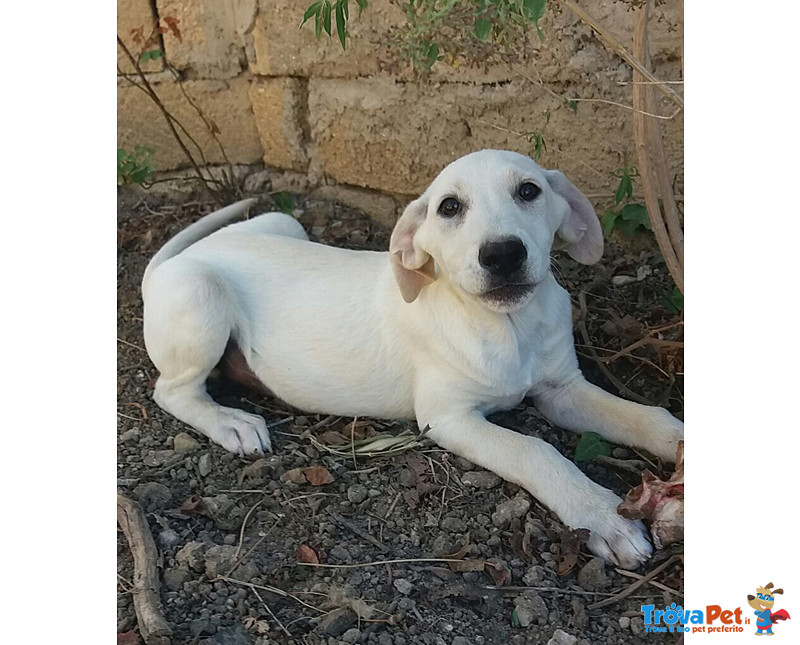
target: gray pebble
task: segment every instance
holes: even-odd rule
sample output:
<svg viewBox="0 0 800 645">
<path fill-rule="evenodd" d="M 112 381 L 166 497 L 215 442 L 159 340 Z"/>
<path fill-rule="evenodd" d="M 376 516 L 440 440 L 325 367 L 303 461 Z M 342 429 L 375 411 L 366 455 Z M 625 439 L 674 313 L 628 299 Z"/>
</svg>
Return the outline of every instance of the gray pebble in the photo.
<svg viewBox="0 0 800 645">
<path fill-rule="evenodd" d="M 552 638 L 548 641 L 547 645 L 576 645 L 578 638 L 567 633 L 560 629 L 556 629 L 554 633 Z"/>
<path fill-rule="evenodd" d="M 469 486 L 481 489 L 489 489 L 500 485 L 502 481 L 501 478 L 494 473 L 487 471 L 471 471 L 465 473 L 461 478 L 462 483 Z"/>
<path fill-rule="evenodd" d="M 368 491 L 363 485 L 359 484 L 354 484 L 347 489 L 347 498 L 350 502 L 354 504 L 358 504 L 365 500 L 368 495 Z"/>
<path fill-rule="evenodd" d="M 176 453 L 185 453 L 192 452 L 200 447 L 200 443 L 192 436 L 187 433 L 183 432 L 178 434 L 174 437 L 173 448 Z"/>
<path fill-rule="evenodd" d="M 205 453 L 200 456 L 198 463 L 198 470 L 199 474 L 203 477 L 207 477 L 211 473 L 212 469 L 211 455 L 209 453 Z"/>
<path fill-rule="evenodd" d="M 405 595 L 409 595 L 413 590 L 413 586 L 407 579 L 399 578 L 394 580 L 393 585 L 399 592 Z"/>
<path fill-rule="evenodd" d="M 141 504 L 145 509 L 154 508 L 158 509 L 165 508 L 170 502 L 172 498 L 172 494 L 169 488 L 162 484 L 154 482 L 146 482 L 138 485 L 133 491 L 133 495 Z"/>
</svg>

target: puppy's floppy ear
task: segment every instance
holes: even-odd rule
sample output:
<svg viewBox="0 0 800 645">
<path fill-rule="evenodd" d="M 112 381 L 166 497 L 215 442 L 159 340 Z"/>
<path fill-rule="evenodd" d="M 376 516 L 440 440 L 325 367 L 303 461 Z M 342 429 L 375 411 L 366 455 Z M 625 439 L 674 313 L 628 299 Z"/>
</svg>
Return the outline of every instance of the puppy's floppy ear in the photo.
<svg viewBox="0 0 800 645">
<path fill-rule="evenodd" d="M 558 230 L 557 235 L 562 242 L 557 248 L 564 248 L 571 257 L 581 263 L 589 265 L 598 262 L 602 256 L 604 244 L 602 229 L 598 218 L 592 205 L 582 192 L 577 189 L 560 171 L 550 170 L 545 173 L 550 186 L 567 201 L 570 211 Z"/>
<path fill-rule="evenodd" d="M 423 288 L 435 280 L 435 271 L 433 259 L 415 243 L 415 234 L 424 221 L 427 209 L 427 199 L 420 197 L 408 205 L 394 227 L 390 242 L 390 255 L 395 278 L 405 302 L 410 303 L 416 299 Z"/>
</svg>

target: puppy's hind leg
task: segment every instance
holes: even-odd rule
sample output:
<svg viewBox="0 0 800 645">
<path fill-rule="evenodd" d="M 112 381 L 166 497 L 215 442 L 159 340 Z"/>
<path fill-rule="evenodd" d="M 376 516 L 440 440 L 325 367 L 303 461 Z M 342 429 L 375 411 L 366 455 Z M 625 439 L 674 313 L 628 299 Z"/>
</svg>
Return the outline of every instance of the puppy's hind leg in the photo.
<svg viewBox="0 0 800 645">
<path fill-rule="evenodd" d="M 153 397 L 160 407 L 231 452 L 242 454 L 272 451 L 269 435 L 264 418 L 237 409 L 220 406 L 208 395 L 205 383 L 209 374 L 219 361 L 234 330 L 235 303 L 226 285 L 220 278 L 196 263 L 185 261 L 167 263 L 157 268 L 145 292 L 144 335 L 148 354 L 160 373 Z"/>
</svg>

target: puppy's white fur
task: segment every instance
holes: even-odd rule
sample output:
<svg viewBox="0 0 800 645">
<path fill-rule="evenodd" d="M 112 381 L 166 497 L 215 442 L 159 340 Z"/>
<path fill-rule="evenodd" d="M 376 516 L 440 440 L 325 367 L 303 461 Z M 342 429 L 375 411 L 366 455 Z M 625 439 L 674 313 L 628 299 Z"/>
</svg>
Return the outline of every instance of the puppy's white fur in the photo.
<svg viewBox="0 0 800 645">
<path fill-rule="evenodd" d="M 393 231 L 390 253 L 343 250 L 309 242 L 300 224 L 287 215 L 271 213 L 225 227 L 249 208 L 251 201 L 240 202 L 200 220 L 172 239 L 150 262 L 143 281 L 145 341 L 149 355 L 160 372 L 154 398 L 161 407 L 233 453 L 253 453 L 272 449 L 263 418 L 216 404 L 205 391 L 205 380 L 233 341 L 258 379 L 283 401 L 311 413 L 415 419 L 439 445 L 526 488 L 571 527 L 591 529 L 590 550 L 625 567 L 636 566 L 652 553 L 643 525 L 617 515 L 618 496 L 587 478 L 578 468 L 544 441 L 487 422 L 487 413 L 513 408 L 527 395 L 550 421 L 575 432 L 594 431 L 614 442 L 644 448 L 665 459 L 673 459 L 684 425 L 665 410 L 621 400 L 588 383 L 579 370 L 573 344 L 570 298 L 550 273 L 550 250 L 555 242 L 580 262 L 595 263 L 602 253 L 602 234 L 589 202 L 560 172 L 543 170 L 529 158 L 511 152 L 484 150 L 451 163 L 405 211 Z M 514 276 L 498 280 L 479 261 L 480 248 L 489 241 L 516 238 L 524 244 L 528 256 Z M 456 217 L 444 217 L 437 211 L 446 197 L 456 198 L 463 207 Z M 532 202 L 521 201 L 517 190 L 524 181 L 542 190 Z"/>
</svg>

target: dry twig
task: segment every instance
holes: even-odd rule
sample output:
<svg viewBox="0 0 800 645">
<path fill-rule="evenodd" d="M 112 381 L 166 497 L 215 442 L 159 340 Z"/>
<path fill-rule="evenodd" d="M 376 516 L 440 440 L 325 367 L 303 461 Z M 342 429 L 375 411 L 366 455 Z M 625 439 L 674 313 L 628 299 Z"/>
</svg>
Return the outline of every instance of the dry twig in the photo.
<svg viewBox="0 0 800 645">
<path fill-rule="evenodd" d="M 158 555 L 145 514 L 139 504 L 118 492 L 117 501 L 117 521 L 125 536 L 131 550 L 134 562 L 133 597 L 134 607 L 141 635 L 147 645 L 167 645 L 171 642 L 172 630 L 163 615 L 159 591 L 159 581 L 156 563 Z"/>
</svg>

